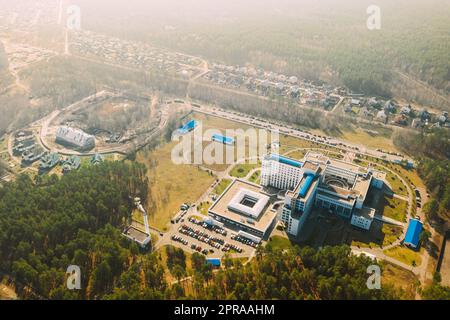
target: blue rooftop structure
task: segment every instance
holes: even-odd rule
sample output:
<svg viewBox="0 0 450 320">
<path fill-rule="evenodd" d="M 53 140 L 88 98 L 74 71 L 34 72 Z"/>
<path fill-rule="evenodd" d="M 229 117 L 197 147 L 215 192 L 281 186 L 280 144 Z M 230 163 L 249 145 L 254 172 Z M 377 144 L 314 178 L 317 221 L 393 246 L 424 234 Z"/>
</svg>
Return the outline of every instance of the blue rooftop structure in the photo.
<svg viewBox="0 0 450 320">
<path fill-rule="evenodd" d="M 300 168 L 304 165 L 303 164 L 302 162 L 291 159 L 277 154 L 271 154 L 271 159 L 279 162 L 284 164 Z"/>
<path fill-rule="evenodd" d="M 189 132 L 193 130 L 197 127 L 198 123 L 199 122 L 195 120 L 191 120 L 185 124 L 181 127 L 180 126 L 179 132 L 182 134 L 184 134 Z"/>
<path fill-rule="evenodd" d="M 221 265 L 221 259 L 217 258 L 207 258 L 206 261 L 207 264 L 211 264 L 214 267 L 220 267 Z"/>
<path fill-rule="evenodd" d="M 214 134 L 212 137 L 212 140 L 218 142 L 229 145 L 235 144 L 234 143 L 235 140 L 233 138 L 224 136 L 218 134 Z"/>
<path fill-rule="evenodd" d="M 417 248 L 419 244 L 420 236 L 423 226 L 422 222 L 416 219 L 410 219 L 409 224 L 406 235 L 404 240 L 404 244 L 410 246 L 414 248 Z"/>
<path fill-rule="evenodd" d="M 313 174 L 306 174 L 304 178 L 306 178 L 305 179 L 301 187 L 300 186 L 299 196 L 301 197 L 305 197 L 307 194 L 315 177 Z"/>
</svg>

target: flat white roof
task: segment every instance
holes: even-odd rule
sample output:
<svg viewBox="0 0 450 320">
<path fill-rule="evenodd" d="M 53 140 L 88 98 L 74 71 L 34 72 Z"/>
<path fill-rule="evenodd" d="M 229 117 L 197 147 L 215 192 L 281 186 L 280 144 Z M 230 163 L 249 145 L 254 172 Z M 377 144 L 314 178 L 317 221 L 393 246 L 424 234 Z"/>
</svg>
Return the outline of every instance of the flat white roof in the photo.
<svg viewBox="0 0 450 320">
<path fill-rule="evenodd" d="M 251 217 L 251 218 L 256 219 L 260 216 L 269 201 L 269 197 L 265 195 L 249 190 L 245 188 L 241 188 L 238 192 L 232 199 L 228 205 L 228 209 Z"/>
</svg>

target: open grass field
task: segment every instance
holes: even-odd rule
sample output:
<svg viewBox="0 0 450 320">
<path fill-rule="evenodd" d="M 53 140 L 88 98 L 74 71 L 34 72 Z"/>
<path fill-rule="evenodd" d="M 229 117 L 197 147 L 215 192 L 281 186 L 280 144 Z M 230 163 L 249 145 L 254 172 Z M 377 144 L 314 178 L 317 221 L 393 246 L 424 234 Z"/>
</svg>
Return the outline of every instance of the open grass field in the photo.
<svg viewBox="0 0 450 320">
<path fill-rule="evenodd" d="M 381 261 L 382 271 L 382 285 L 390 285 L 401 291 L 401 295 L 402 299 L 406 299 L 410 300 L 415 298 L 415 295 L 420 283 L 417 277 L 410 271 L 385 261 Z"/>
<path fill-rule="evenodd" d="M 382 228 L 382 232 L 383 232 L 385 236 L 383 240 L 383 246 L 391 245 L 392 244 L 396 241 L 397 241 L 400 236 L 401 238 L 402 232 L 402 228 L 398 226 L 392 225 L 384 224 Z"/>
<path fill-rule="evenodd" d="M 149 224 L 159 229 L 166 230 L 170 220 L 179 210 L 181 203 L 193 203 L 204 193 L 214 180 L 213 176 L 195 166 L 189 165 L 176 165 L 171 159 L 171 151 L 175 144 L 174 142 L 162 146 L 153 151 L 142 151 L 137 153 L 136 160 L 146 165 L 148 169 L 147 174 L 150 182 L 147 209 L 149 216 Z"/>
<path fill-rule="evenodd" d="M 444 254 L 441 267 L 440 270 L 442 281 L 441 280 L 442 285 L 449 286 L 450 286 L 450 238 L 446 240 L 446 241 Z"/>
<path fill-rule="evenodd" d="M 398 171 L 401 176 L 407 181 L 417 187 L 422 188 L 426 188 L 422 180 L 415 169 L 406 169 L 399 165 L 392 165 L 393 168 Z"/>
<path fill-rule="evenodd" d="M 266 247 L 270 247 L 273 250 L 283 250 L 291 248 L 293 246 L 290 240 L 287 238 L 279 236 L 272 236 L 267 243 Z"/>
<path fill-rule="evenodd" d="M 297 148 L 320 148 L 322 147 L 328 149 L 334 149 L 334 148 L 323 146 L 317 143 L 285 135 L 280 135 L 280 145 L 279 152 L 280 154 L 284 154 Z"/>
<path fill-rule="evenodd" d="M 396 246 L 396 247 L 383 251 L 386 255 L 402 262 L 411 266 L 419 266 L 421 263 L 421 253 L 408 248 L 404 246 Z M 423 250 L 425 249 L 421 249 L 421 251 Z"/>
<path fill-rule="evenodd" d="M 203 145 L 204 154 L 211 154 L 215 155 L 220 151 L 223 155 L 223 162 L 210 164 L 204 161 L 203 166 L 214 171 L 224 171 L 231 165 L 238 161 L 241 161 L 249 157 L 258 157 L 258 154 L 263 154 L 267 143 L 270 143 L 270 134 L 263 130 L 253 128 L 247 125 L 232 121 L 199 113 L 193 113 L 190 118 L 195 119 L 201 122 L 201 127 L 203 131 L 204 138 Z M 250 133 L 245 139 L 245 150 L 244 154 L 238 154 L 236 146 L 238 146 L 242 138 L 242 134 L 246 134 L 248 129 L 254 129 L 254 133 L 257 140 L 251 143 L 249 140 Z M 235 139 L 235 145 L 233 146 L 222 145 L 217 142 L 212 142 L 211 138 L 214 133 L 218 133 Z M 267 134 L 267 142 L 259 145 L 259 140 L 261 136 Z M 226 162 L 226 155 L 230 155 L 234 163 Z M 241 133 L 237 132 L 227 132 L 227 130 L 242 130 Z"/>
<path fill-rule="evenodd" d="M 288 152 L 284 154 L 286 156 L 293 159 L 299 160 L 303 159 L 307 152 L 307 150 L 293 150 L 295 151 Z"/>
<path fill-rule="evenodd" d="M 235 165 L 230 172 L 230 174 L 232 177 L 241 178 L 245 178 L 252 170 L 257 168 L 261 166 L 260 165 L 259 163 L 255 164 L 247 163 L 242 163 Z"/>
<path fill-rule="evenodd" d="M 392 139 L 382 134 L 372 134 L 367 132 L 360 128 L 357 128 L 353 130 L 346 130 L 342 131 L 342 135 L 337 138 L 344 140 L 346 140 L 350 142 L 363 145 L 369 148 L 377 149 L 380 148 L 387 151 L 392 151 L 396 152 L 398 151 L 393 144 Z"/>
<path fill-rule="evenodd" d="M 7 151 L 8 142 L 7 139 L 1 139 L 0 142 L 0 152 L 5 151 Z"/>
</svg>

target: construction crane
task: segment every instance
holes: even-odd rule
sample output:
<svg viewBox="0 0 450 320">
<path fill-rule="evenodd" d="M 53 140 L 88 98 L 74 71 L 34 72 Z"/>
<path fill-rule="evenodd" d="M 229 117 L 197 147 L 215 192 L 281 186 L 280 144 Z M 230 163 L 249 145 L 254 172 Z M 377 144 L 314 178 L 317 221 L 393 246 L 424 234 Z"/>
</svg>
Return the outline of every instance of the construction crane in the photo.
<svg viewBox="0 0 450 320">
<path fill-rule="evenodd" d="M 150 244 L 151 240 L 150 230 L 148 220 L 148 215 L 146 211 L 142 205 L 139 197 L 134 198 L 134 203 L 137 209 L 143 214 L 143 218 L 145 230 L 145 232 L 143 232 L 136 227 L 132 223 L 123 231 L 122 235 L 135 242 L 139 244 L 142 248 L 146 248 Z"/>
<path fill-rule="evenodd" d="M 149 236 L 150 236 L 150 230 L 148 222 L 148 215 L 146 211 L 142 205 L 140 199 L 141 198 L 135 198 L 135 204 L 138 209 L 143 215 L 144 225 L 145 229 L 145 233 Z"/>
</svg>

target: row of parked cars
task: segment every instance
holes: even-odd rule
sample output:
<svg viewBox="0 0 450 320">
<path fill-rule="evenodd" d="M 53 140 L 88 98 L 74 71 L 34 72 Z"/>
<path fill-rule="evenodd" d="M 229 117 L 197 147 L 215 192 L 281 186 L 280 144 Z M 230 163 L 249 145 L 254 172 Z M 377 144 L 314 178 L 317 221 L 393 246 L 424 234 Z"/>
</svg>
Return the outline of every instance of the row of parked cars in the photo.
<svg viewBox="0 0 450 320">
<path fill-rule="evenodd" d="M 420 208 L 421 206 L 421 197 L 420 193 L 418 189 L 415 189 L 416 201 L 417 207 Z"/>
<path fill-rule="evenodd" d="M 174 235 L 171 237 L 173 241 L 179 242 L 185 245 L 189 244 L 188 243 L 188 241 L 179 236 L 175 235 Z"/>
<path fill-rule="evenodd" d="M 200 221 L 192 217 L 188 220 L 192 223 L 201 226 L 206 229 L 211 230 L 215 232 L 224 236 L 227 236 L 227 231 L 224 229 L 218 226 L 211 225 L 202 221 Z"/>
<path fill-rule="evenodd" d="M 227 243 L 226 243 L 222 249 L 223 252 L 227 252 L 231 250 L 233 250 L 239 253 L 242 253 L 243 250 L 239 247 L 235 245 Z"/>
<path fill-rule="evenodd" d="M 257 243 L 249 239 L 236 235 L 232 235 L 231 238 L 231 239 L 242 243 L 250 246 L 254 248 L 255 248 L 259 245 Z"/>
<path fill-rule="evenodd" d="M 207 234 L 199 230 L 199 229 L 195 230 L 192 228 L 185 225 L 182 225 L 179 229 L 179 233 L 187 235 L 204 243 L 208 244 L 213 247 L 219 249 L 220 249 L 224 242 L 223 240 L 217 238 L 211 237 Z"/>
</svg>

